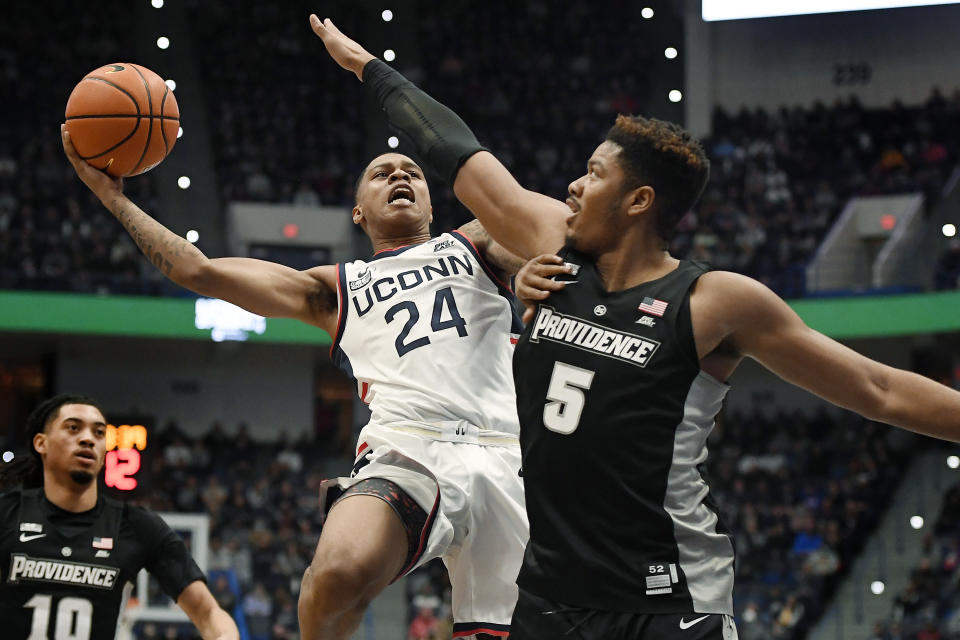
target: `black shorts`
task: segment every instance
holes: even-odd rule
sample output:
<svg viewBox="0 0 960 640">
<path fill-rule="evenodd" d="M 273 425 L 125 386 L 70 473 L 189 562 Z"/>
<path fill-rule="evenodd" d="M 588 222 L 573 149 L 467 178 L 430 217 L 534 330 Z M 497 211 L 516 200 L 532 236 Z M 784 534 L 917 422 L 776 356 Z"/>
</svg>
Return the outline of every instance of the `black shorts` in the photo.
<svg viewBox="0 0 960 640">
<path fill-rule="evenodd" d="M 367 495 L 379 498 L 392 508 L 401 520 L 407 537 L 408 549 L 403 568 L 394 580 L 398 579 L 411 570 L 422 555 L 425 541 L 430 532 L 433 522 L 425 511 L 397 484 L 389 480 L 381 478 L 368 478 L 343 490 L 329 490 L 324 499 L 323 509 L 326 513 L 339 501 L 352 495 Z"/>
<path fill-rule="evenodd" d="M 536 596 L 521 589 L 511 625 L 510 640 L 737 640 L 737 633 L 732 617 L 720 614 L 645 614 L 596 610 L 569 606 Z"/>
</svg>

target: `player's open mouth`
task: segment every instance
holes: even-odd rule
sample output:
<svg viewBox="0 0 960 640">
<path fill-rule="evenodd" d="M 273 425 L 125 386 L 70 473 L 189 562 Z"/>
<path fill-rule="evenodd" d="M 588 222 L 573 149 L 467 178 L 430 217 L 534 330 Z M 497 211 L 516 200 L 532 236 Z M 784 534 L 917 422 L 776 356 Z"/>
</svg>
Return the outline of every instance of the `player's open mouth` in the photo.
<svg viewBox="0 0 960 640">
<path fill-rule="evenodd" d="M 572 212 L 577 213 L 580 208 L 577 202 L 572 198 L 566 198 L 565 202 Z"/>
<path fill-rule="evenodd" d="M 85 451 L 81 451 L 77 453 L 74 456 L 80 459 L 91 462 L 96 462 L 96 456 L 91 452 Z"/>
<path fill-rule="evenodd" d="M 416 201 L 415 195 L 413 191 L 409 186 L 403 185 L 398 185 L 391 193 L 388 199 L 388 203 L 391 204 L 407 205 L 414 204 Z"/>
</svg>

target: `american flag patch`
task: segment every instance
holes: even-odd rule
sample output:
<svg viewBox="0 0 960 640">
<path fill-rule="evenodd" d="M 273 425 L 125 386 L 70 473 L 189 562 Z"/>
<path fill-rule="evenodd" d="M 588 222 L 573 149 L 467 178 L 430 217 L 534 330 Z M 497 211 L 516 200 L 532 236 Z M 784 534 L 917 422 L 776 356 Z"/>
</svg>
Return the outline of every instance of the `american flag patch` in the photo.
<svg viewBox="0 0 960 640">
<path fill-rule="evenodd" d="M 668 305 L 668 303 L 664 301 L 648 297 L 645 297 L 642 302 L 637 308 L 642 312 L 662 317 Z"/>
<path fill-rule="evenodd" d="M 107 550 L 111 550 L 113 547 L 113 538 L 107 538 L 95 537 L 92 544 L 93 548 Z"/>
</svg>

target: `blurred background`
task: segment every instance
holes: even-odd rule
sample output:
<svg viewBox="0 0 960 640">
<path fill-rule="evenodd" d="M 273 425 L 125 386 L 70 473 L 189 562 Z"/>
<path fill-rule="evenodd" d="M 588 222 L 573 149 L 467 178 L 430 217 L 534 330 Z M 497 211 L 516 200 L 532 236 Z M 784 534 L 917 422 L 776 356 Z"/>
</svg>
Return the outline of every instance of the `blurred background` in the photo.
<svg viewBox="0 0 960 640">
<path fill-rule="evenodd" d="M 266 320 L 191 294 L 164 280 L 77 178 L 61 152 L 58 132 L 67 96 L 85 73 L 110 62 L 139 62 L 167 79 L 180 105 L 182 133 L 171 156 L 148 174 L 126 180 L 126 191 L 140 206 L 211 256 L 252 256 L 301 268 L 370 255 L 369 242 L 349 221 L 354 181 L 370 158 L 391 148 L 409 154 L 354 77 L 333 64 L 307 25 L 309 12 L 325 16 L 458 113 L 525 186 L 561 198 L 618 113 L 638 113 L 680 122 L 701 138 L 712 162 L 712 177 L 703 198 L 681 223 L 671 251 L 757 278 L 782 295 L 810 325 L 875 359 L 957 386 L 960 358 L 960 4 L 903 2 L 933 6 L 765 17 L 750 12 L 760 3 L 770 14 L 816 11 L 821 2 L 646 1 L 327 1 L 217 3 L 197 0 L 36 1 L 3 3 L 0 27 L 0 449 L 4 463 L 25 452 L 19 434 L 25 416 L 40 399 L 61 392 L 86 393 L 101 401 L 116 429 L 104 482 L 117 494 L 182 518 L 176 525 L 205 560 L 214 594 L 237 618 L 245 639 L 295 639 L 298 584 L 319 536 L 317 489 L 321 479 L 349 472 L 357 433 L 368 418 L 353 383 L 330 362 L 328 334 L 290 321 Z M 711 441 L 706 473 L 738 549 L 735 607 L 741 637 L 834 640 L 960 639 L 960 449 L 861 419 L 797 390 L 748 362 L 741 366 Z M 393 640 L 450 639 L 450 589 L 442 562 L 434 562 L 391 587 L 370 609 L 357 638 Z M 192 638 L 153 585 L 144 583 L 126 620 L 135 638 Z M 431 176 L 436 234 L 471 219 L 439 178 Z"/>
</svg>

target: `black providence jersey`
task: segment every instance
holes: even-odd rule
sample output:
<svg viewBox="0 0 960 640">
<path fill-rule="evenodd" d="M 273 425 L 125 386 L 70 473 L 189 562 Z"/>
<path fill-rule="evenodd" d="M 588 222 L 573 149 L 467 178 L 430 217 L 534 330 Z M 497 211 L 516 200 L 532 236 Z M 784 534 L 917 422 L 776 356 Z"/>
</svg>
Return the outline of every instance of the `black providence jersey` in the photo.
<svg viewBox="0 0 960 640">
<path fill-rule="evenodd" d="M 14 490 L 0 496 L 0 637 L 12 640 L 96 640 L 114 638 L 120 610 L 128 591 L 124 585 L 134 582 L 139 569 L 145 568 L 157 578 L 164 591 L 174 599 L 193 581 L 203 579 L 203 575 L 180 539 L 158 515 L 100 495 L 96 508 L 86 512 L 73 513 L 62 510 L 46 500 L 41 489 Z"/>
<path fill-rule="evenodd" d="M 708 489 L 697 468 L 707 458 L 706 441 L 728 387 L 700 370 L 690 319 L 689 291 L 706 267 L 686 260 L 664 277 L 620 292 L 606 292 L 592 259 L 567 248 L 564 260 L 579 267 L 570 284 L 541 303 L 517 344 L 514 367 L 530 539 L 518 579 L 520 588 L 559 602 L 588 608 L 645 613 L 732 613 L 734 548 L 710 501 Z"/>
</svg>

